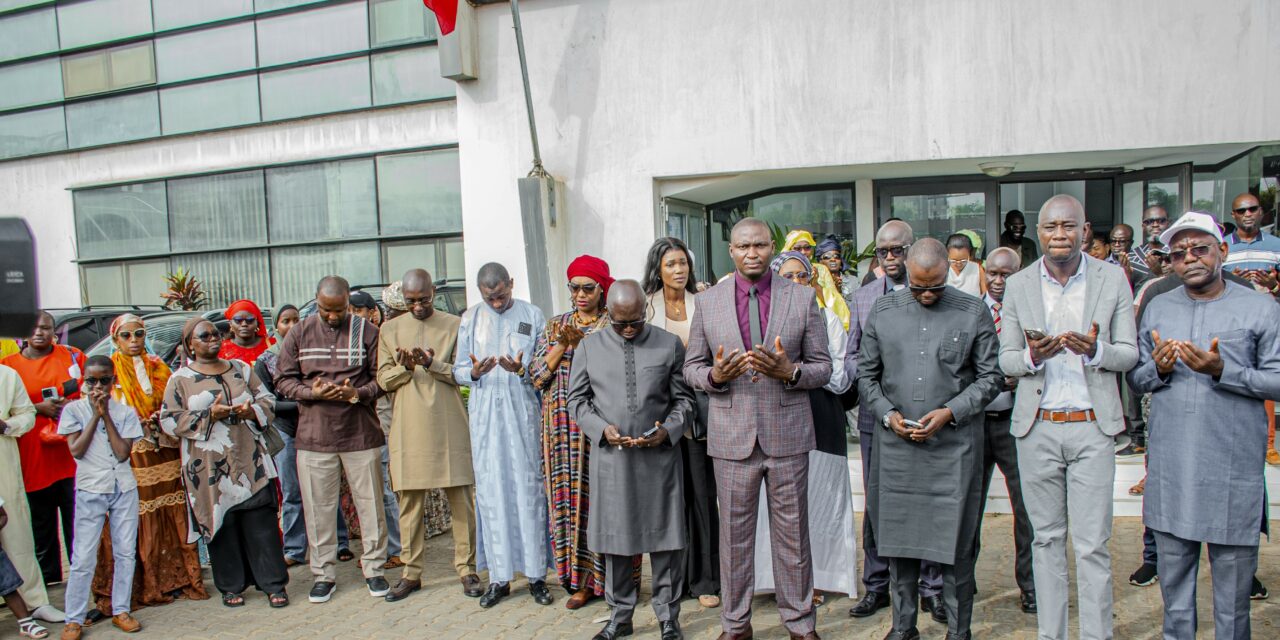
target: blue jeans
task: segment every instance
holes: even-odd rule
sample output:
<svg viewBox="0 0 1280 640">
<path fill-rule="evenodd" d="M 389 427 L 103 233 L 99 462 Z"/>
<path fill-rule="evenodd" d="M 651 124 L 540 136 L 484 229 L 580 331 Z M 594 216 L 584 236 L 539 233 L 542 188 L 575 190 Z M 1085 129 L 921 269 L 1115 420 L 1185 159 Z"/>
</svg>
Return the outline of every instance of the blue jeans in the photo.
<svg viewBox="0 0 1280 640">
<path fill-rule="evenodd" d="M 274 459 L 277 467 L 282 496 L 281 513 L 281 526 L 283 534 L 283 548 L 285 558 L 300 562 L 305 562 L 308 546 L 304 513 L 298 478 L 294 438 L 280 430 L 279 432 L 286 446 L 277 453 Z M 349 549 L 349 536 L 345 522 L 339 509 L 337 513 L 337 533 L 339 549 Z"/>
<path fill-rule="evenodd" d="M 397 495 L 390 489 L 389 474 L 389 450 L 387 445 L 383 445 L 381 449 L 381 458 L 383 474 L 383 497 L 386 523 L 388 534 L 388 545 L 387 550 L 388 556 L 399 556 L 402 552 L 399 525 L 399 512 Z M 343 534 L 344 530 L 340 532 L 340 547 Z"/>
<path fill-rule="evenodd" d="M 131 596 L 136 558 L 139 515 L 139 497 L 136 489 L 108 494 L 93 493 L 77 489 L 75 498 L 74 545 L 71 555 L 71 567 L 65 594 L 66 619 L 68 623 L 83 624 L 89 605 L 102 529 L 109 513 L 114 569 L 112 591 L 112 614 L 117 615 L 131 611 Z"/>
</svg>

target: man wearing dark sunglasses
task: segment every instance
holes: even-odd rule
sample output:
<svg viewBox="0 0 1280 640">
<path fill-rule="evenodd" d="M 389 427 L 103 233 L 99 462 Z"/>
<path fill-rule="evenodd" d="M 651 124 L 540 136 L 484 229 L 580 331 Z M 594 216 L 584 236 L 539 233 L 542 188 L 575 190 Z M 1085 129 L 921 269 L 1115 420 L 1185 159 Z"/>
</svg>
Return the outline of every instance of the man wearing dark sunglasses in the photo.
<svg viewBox="0 0 1280 640">
<path fill-rule="evenodd" d="M 612 610 L 610 619 L 594 640 L 610 640 L 632 634 L 632 616 L 638 601 L 638 586 L 633 580 L 633 557 L 649 552 L 652 565 L 652 602 L 663 640 L 678 640 L 683 637 L 679 622 L 684 547 L 688 544 L 684 513 L 682 454 L 678 445 L 694 418 L 693 396 L 682 375 L 685 348 L 676 335 L 646 324 L 647 299 L 636 280 L 619 280 L 611 286 L 606 302 L 612 329 L 593 332 L 584 338 L 575 351 L 567 407 L 592 446 L 589 474 L 592 491 L 587 522 L 588 548 L 603 555 L 605 566 L 605 597 Z"/>
<path fill-rule="evenodd" d="M 1004 229 L 1000 237 L 1000 246 L 1011 248 L 1019 253 L 1022 265 L 1028 265 L 1035 261 L 1039 256 L 1038 250 L 1035 241 L 1025 235 L 1027 228 L 1025 217 L 1021 211 L 1014 209 L 1007 213 L 1004 222 Z"/>
<path fill-rule="evenodd" d="M 1143 242 L 1130 250 L 1128 260 L 1133 276 L 1135 290 L 1148 280 L 1163 275 L 1165 268 L 1167 255 L 1163 244 L 1160 240 L 1160 235 L 1169 227 L 1170 219 L 1167 211 L 1163 206 L 1155 205 L 1143 210 L 1141 226 Z"/>
<path fill-rule="evenodd" d="M 1232 214 L 1237 229 L 1225 239 L 1230 251 L 1224 267 L 1275 295 L 1280 295 L 1280 284 L 1277 277 L 1277 270 L 1280 266 L 1280 238 L 1264 232 L 1261 227 L 1264 212 L 1258 197 L 1250 193 L 1244 193 L 1237 196 L 1232 202 Z"/>
<path fill-rule="evenodd" d="M 1193 211 L 1186 214 L 1161 237 L 1170 248 L 1171 266 L 1183 288 L 1153 299 L 1139 331 L 1140 361 L 1128 375 L 1129 384 L 1139 393 L 1151 393 L 1151 431 L 1143 520 L 1154 533 L 1164 604 L 1164 638 L 1194 637 L 1196 627 L 1196 582 L 1202 546 L 1207 544 L 1212 573 L 1215 633 L 1219 638 L 1250 638 L 1250 595 L 1256 583 L 1260 522 L 1265 530 L 1266 498 L 1263 463 L 1269 413 L 1265 399 L 1280 397 L 1280 309 L 1271 298 L 1223 279 L 1222 239 L 1213 215 Z"/>
</svg>

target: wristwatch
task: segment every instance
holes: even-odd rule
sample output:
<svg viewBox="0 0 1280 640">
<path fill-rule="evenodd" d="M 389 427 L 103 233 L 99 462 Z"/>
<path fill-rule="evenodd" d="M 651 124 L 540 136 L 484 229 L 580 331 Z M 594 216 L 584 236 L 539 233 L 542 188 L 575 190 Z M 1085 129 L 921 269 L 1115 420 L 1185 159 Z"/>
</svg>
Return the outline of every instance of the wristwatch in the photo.
<svg viewBox="0 0 1280 640">
<path fill-rule="evenodd" d="M 801 371 L 799 366 L 797 365 L 794 370 L 789 380 L 789 384 L 794 385 L 798 383 L 800 379 L 801 375 Z"/>
<path fill-rule="evenodd" d="M 357 391 L 348 401 L 349 403 L 355 405 L 353 404 L 358 404 L 360 401 L 360 399 Z"/>
</svg>

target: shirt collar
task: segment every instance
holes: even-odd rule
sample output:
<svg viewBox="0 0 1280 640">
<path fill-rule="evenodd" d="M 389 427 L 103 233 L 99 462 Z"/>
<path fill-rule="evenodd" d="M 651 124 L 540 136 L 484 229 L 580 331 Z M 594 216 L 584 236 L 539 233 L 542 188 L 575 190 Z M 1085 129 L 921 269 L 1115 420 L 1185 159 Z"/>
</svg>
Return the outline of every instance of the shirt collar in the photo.
<svg viewBox="0 0 1280 640">
<path fill-rule="evenodd" d="M 771 285 L 772 269 L 767 269 L 758 281 L 752 282 L 735 270 L 734 274 L 736 286 L 739 291 L 746 292 L 754 285 L 759 290 L 769 289 Z"/>
<path fill-rule="evenodd" d="M 1091 258 L 1082 252 L 1080 262 L 1076 272 L 1071 275 L 1068 280 L 1067 285 L 1078 278 L 1083 278 L 1087 268 L 1086 264 Z M 1040 260 L 1040 264 L 1039 268 L 1041 277 L 1046 281 L 1050 282 L 1059 286 L 1067 286 L 1058 283 L 1047 270 L 1046 262 L 1048 258 L 1042 257 Z"/>
<path fill-rule="evenodd" d="M 998 302 L 988 294 L 983 294 L 983 298 L 988 307 L 993 307 Z"/>
</svg>

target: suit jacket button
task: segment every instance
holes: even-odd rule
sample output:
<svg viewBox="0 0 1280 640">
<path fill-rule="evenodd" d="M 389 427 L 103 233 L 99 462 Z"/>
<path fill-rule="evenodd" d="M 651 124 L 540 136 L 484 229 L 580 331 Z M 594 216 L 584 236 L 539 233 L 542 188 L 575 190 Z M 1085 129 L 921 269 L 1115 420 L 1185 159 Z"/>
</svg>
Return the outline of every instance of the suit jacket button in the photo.
<svg viewBox="0 0 1280 640">
<path fill-rule="evenodd" d="M 1036 391 L 1037 395 L 1041 395 L 1042 391 L 1040 390 L 1038 390 Z"/>
</svg>

